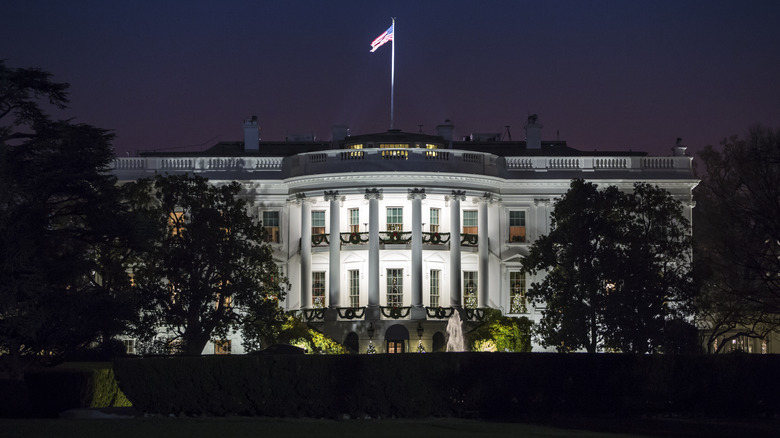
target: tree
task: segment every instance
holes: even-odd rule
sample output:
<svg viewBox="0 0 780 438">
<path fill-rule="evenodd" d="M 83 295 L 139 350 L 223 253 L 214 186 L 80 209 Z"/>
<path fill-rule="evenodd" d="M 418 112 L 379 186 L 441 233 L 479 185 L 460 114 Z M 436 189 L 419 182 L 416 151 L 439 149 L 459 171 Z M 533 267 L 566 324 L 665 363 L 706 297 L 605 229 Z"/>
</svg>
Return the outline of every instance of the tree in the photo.
<svg viewBox="0 0 780 438">
<path fill-rule="evenodd" d="M 519 318 L 504 316 L 496 309 L 485 309 L 485 316 L 483 324 L 467 334 L 467 337 L 471 351 L 527 352 L 531 352 L 531 332 L 532 322 L 526 317 Z"/>
<path fill-rule="evenodd" d="M 96 338 L 101 318 L 112 319 L 114 314 L 90 312 L 102 298 L 95 282 L 96 261 L 94 249 L 103 242 L 114 240 L 117 236 L 105 224 L 113 222 L 117 201 L 115 179 L 106 172 L 114 154 L 110 144 L 113 136 L 108 131 L 87 125 L 49 119 L 39 104 L 45 100 L 60 110 L 66 107 L 68 84 L 51 82 L 51 75 L 36 69 L 9 69 L 0 60 L 0 187 L 0 290 L 0 351 L 15 361 L 26 356 L 55 359 L 63 354 L 88 347 Z"/>
<path fill-rule="evenodd" d="M 240 328 L 247 314 L 275 314 L 279 300 L 284 298 L 286 281 L 280 274 L 268 244 L 264 242 L 264 229 L 248 213 L 248 203 L 239 197 L 241 186 L 236 182 L 219 185 L 210 184 L 204 177 L 180 175 L 176 176 L 158 176 L 150 187 L 153 197 L 151 204 L 140 203 L 137 208 L 144 209 L 156 218 L 157 229 L 153 231 L 160 239 L 149 251 L 140 256 L 134 269 L 134 281 L 138 290 L 142 313 L 137 332 L 147 339 L 155 337 L 160 329 L 172 339 L 181 342 L 182 351 L 189 355 L 200 355 L 207 342 L 215 337 L 226 337 L 229 332 Z"/>
<path fill-rule="evenodd" d="M 530 247 L 530 253 L 523 261 L 523 269 L 533 274 L 546 270 L 543 281 L 532 284 L 528 292 L 528 298 L 538 303 L 545 303 L 546 309 L 536 332 L 543 346 L 556 348 L 560 351 L 572 351 L 582 348 L 595 353 L 604 343 L 607 336 L 607 329 L 604 319 L 606 315 L 607 287 L 615 281 L 614 267 L 618 258 L 615 246 L 621 210 L 613 207 L 620 204 L 623 195 L 614 186 L 600 191 L 596 185 L 579 180 L 573 180 L 569 190 L 556 204 L 551 216 L 551 233 L 541 237 Z"/>
<path fill-rule="evenodd" d="M 546 272 L 542 281 L 533 283 L 528 292 L 529 298 L 546 307 L 536 331 L 542 345 L 565 351 L 574 351 L 582 348 L 592 353 L 603 349 L 639 353 L 661 351 L 668 340 L 667 324 L 690 316 L 692 293 L 690 278 L 690 239 L 688 235 L 688 221 L 683 217 L 681 205 L 665 190 L 640 183 L 636 184 L 632 193 L 623 193 L 613 186 L 600 190 L 595 184 L 573 179 L 569 190 L 556 204 L 551 216 L 551 232 L 534 243 L 523 263 L 524 270 L 533 274 Z"/>
<path fill-rule="evenodd" d="M 723 141 L 721 150 L 708 146 L 698 155 L 706 170 L 694 194 L 697 204 L 695 226 L 697 278 L 700 288 L 698 325 L 707 335 L 706 341 L 710 351 L 719 352 L 729 340 L 742 336 L 763 339 L 780 329 L 780 130 L 773 130 L 760 126 L 753 126 L 742 139 L 735 136 Z"/>
</svg>

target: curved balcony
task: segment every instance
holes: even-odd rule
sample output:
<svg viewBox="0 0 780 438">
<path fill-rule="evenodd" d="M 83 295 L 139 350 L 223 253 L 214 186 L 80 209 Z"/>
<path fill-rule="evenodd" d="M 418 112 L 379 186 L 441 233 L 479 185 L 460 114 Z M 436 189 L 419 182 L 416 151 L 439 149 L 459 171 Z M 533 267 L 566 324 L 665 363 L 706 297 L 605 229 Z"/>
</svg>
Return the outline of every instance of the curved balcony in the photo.
<svg viewBox="0 0 780 438">
<path fill-rule="evenodd" d="M 401 245 L 410 243 L 412 239 L 412 231 L 385 231 L 379 233 L 379 240 L 381 244 L 397 244 Z M 369 232 L 341 232 L 339 238 L 341 245 L 366 245 L 369 241 Z M 450 243 L 451 233 L 429 232 L 422 232 L 422 243 L 426 245 L 446 245 Z M 312 246 L 314 247 L 330 245 L 330 234 L 312 234 Z M 464 246 L 477 246 L 477 234 L 462 234 L 460 243 Z"/>
</svg>

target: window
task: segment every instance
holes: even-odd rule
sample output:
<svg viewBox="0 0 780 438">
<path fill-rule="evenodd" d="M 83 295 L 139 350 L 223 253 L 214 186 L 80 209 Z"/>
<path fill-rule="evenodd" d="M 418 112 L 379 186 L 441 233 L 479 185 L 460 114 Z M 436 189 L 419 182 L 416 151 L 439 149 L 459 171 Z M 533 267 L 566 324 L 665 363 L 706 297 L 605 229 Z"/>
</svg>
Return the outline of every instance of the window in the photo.
<svg viewBox="0 0 780 438">
<path fill-rule="evenodd" d="M 230 340 L 218 340 L 214 342 L 214 354 L 219 355 L 224 355 L 231 354 L 232 345 Z"/>
<path fill-rule="evenodd" d="M 312 304 L 313 308 L 325 308 L 325 272 L 312 272 Z"/>
<path fill-rule="evenodd" d="M 185 219 L 183 211 L 174 211 L 169 215 L 168 219 L 168 223 L 170 231 L 172 236 L 177 236 L 183 231 L 184 227 L 184 223 Z"/>
<path fill-rule="evenodd" d="M 280 238 L 279 227 L 279 211 L 262 211 L 262 224 L 264 228 L 267 242 L 280 243 L 279 236 Z"/>
<path fill-rule="evenodd" d="M 136 353 L 136 340 L 134 339 L 124 339 L 123 342 L 125 348 L 126 354 L 131 355 L 135 355 Z"/>
<path fill-rule="evenodd" d="M 464 210 L 463 213 L 463 234 L 478 234 L 478 212 L 475 210 Z"/>
<path fill-rule="evenodd" d="M 440 292 L 440 270 L 430 270 L 430 307 L 436 307 L 440 306 L 440 300 L 439 302 Z"/>
<path fill-rule="evenodd" d="M 526 292 L 526 284 L 525 273 L 518 271 L 511 271 L 509 280 L 510 292 L 510 313 L 527 313 Z"/>
<path fill-rule="evenodd" d="M 401 269 L 387 269 L 387 306 L 392 307 L 401 307 L 403 304 L 403 276 L 402 278 L 403 270 Z"/>
<path fill-rule="evenodd" d="M 360 307 L 360 295 L 359 297 L 360 289 L 359 290 L 360 283 L 360 275 L 359 270 L 349 270 L 349 307 Z"/>
<path fill-rule="evenodd" d="M 312 217 L 312 235 L 318 235 L 325 234 L 325 211 L 311 211 Z"/>
<path fill-rule="evenodd" d="M 354 208 L 348 210 L 349 214 L 349 221 L 350 233 L 360 233 L 359 210 L 360 209 Z"/>
<path fill-rule="evenodd" d="M 477 308 L 478 303 L 477 300 L 477 272 L 473 271 L 463 271 L 463 290 L 464 308 Z"/>
<path fill-rule="evenodd" d="M 407 143 L 380 143 L 380 148 L 409 148 L 409 144 Z"/>
<path fill-rule="evenodd" d="M 403 231 L 403 208 L 399 207 L 387 207 L 387 231 Z"/>
<path fill-rule="evenodd" d="M 221 304 L 223 309 L 230 309 L 232 305 L 232 296 L 226 296 L 222 297 L 221 294 L 217 294 L 217 300 L 215 304 L 215 308 L 219 308 L 220 302 Z"/>
<path fill-rule="evenodd" d="M 430 220 L 429 224 L 431 233 L 439 233 L 440 215 L 440 208 L 430 208 Z"/>
<path fill-rule="evenodd" d="M 525 211 L 514 210 L 516 211 L 509 211 L 509 242 L 526 242 L 526 230 Z"/>
</svg>

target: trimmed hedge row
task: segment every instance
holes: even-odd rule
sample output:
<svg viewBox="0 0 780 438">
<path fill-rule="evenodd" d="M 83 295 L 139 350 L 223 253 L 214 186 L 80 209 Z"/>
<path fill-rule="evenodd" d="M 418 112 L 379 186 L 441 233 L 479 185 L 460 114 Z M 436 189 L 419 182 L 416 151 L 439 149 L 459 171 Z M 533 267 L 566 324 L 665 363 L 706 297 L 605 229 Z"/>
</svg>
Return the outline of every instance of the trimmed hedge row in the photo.
<svg viewBox="0 0 780 438">
<path fill-rule="evenodd" d="M 640 356 L 611 354 L 477 353 L 446 354 L 362 355 L 320 356 L 315 355 L 171 357 L 167 358 L 121 359 L 115 362 L 114 369 L 123 391 L 138 409 L 157 414 L 297 416 L 337 418 L 343 415 L 385 417 L 469 416 L 488 418 L 523 418 L 558 414 L 571 415 L 680 415 L 747 416 L 780 414 L 780 357 L 763 355 L 676 356 L 668 355 Z"/>
<path fill-rule="evenodd" d="M 106 363 L 67 363 L 51 368 L 43 368 L 25 373 L 25 381 L 34 415 L 54 416 L 67 409 L 103 407 L 124 407 L 132 406 L 119 388 L 110 362 Z"/>
</svg>

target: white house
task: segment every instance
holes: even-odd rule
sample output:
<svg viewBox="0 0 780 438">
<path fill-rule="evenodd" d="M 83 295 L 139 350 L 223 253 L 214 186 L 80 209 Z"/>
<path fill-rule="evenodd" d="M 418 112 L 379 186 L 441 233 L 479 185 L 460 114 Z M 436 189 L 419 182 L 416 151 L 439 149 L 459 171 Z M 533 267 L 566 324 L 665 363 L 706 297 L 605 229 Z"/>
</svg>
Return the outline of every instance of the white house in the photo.
<svg viewBox="0 0 780 438">
<path fill-rule="evenodd" d="M 681 200 L 690 219 L 693 189 L 698 184 L 684 146 L 673 148 L 673 155 L 653 157 L 641 152 L 583 152 L 568 147 L 565 141 L 543 141 L 536 116 L 530 116 L 525 127 L 526 141 L 503 140 L 501 134 L 472 134 L 459 140 L 453 138 L 454 126 L 448 121 L 438 126 L 436 136 L 392 130 L 383 133 L 349 136 L 345 126 L 335 126 L 331 141 L 318 141 L 310 136 L 292 136 L 283 141 L 259 141 L 257 118 L 244 121 L 245 142 L 223 142 L 202 153 L 148 153 L 136 158 L 116 158 L 113 171 L 121 182 L 160 174 L 192 173 L 208 177 L 213 183 L 239 181 L 259 220 L 266 226 L 276 261 L 292 285 L 284 304 L 287 310 L 299 310 L 312 325 L 353 350 L 365 352 L 370 339 L 379 352 L 415 351 L 420 339 L 427 352 L 444 346 L 446 319 L 458 308 L 467 319 L 477 320 L 485 307 L 500 309 L 504 314 L 540 320 L 542 309 L 525 301 L 525 290 L 532 280 L 520 273 L 520 262 L 535 239 L 548 232 L 554 200 L 566 192 L 573 177 L 630 190 L 638 180 L 660 186 Z M 227 349 L 241 354 L 240 339 L 207 346 L 204 354 Z"/>
</svg>

